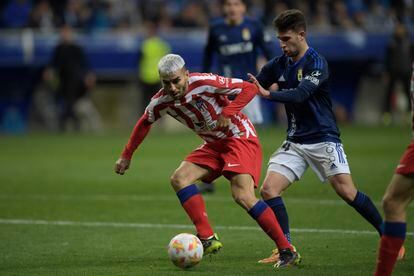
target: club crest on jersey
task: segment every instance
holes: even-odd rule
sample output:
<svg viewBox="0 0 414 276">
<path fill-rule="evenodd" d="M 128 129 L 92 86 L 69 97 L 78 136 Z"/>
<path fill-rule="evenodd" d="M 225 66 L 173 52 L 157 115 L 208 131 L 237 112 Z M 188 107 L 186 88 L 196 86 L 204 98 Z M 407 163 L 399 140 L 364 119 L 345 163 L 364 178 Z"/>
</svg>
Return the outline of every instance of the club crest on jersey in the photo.
<svg viewBox="0 0 414 276">
<path fill-rule="evenodd" d="M 218 76 L 218 80 L 221 85 L 225 85 L 226 83 L 226 78 L 222 76 Z"/>
<path fill-rule="evenodd" d="M 298 81 L 301 81 L 302 80 L 303 72 L 301 67 L 300 69 L 298 69 L 297 73 L 297 77 Z"/>
<path fill-rule="evenodd" d="M 246 41 L 250 40 L 251 38 L 251 34 L 248 28 L 244 28 L 242 31 L 242 38 Z"/>
<path fill-rule="evenodd" d="M 196 102 L 196 107 L 200 110 L 207 110 L 207 107 L 205 103 L 202 99 L 198 99 Z"/>
</svg>

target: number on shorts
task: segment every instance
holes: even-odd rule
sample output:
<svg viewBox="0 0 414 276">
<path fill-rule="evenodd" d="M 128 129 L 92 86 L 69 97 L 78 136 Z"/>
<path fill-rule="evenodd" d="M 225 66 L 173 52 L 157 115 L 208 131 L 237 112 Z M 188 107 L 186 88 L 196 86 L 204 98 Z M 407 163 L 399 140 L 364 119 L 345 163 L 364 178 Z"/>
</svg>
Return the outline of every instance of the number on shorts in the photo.
<svg viewBox="0 0 414 276">
<path fill-rule="evenodd" d="M 289 142 L 285 142 L 282 146 L 282 148 L 285 150 L 283 151 L 288 151 L 290 148 L 290 143 Z"/>
</svg>

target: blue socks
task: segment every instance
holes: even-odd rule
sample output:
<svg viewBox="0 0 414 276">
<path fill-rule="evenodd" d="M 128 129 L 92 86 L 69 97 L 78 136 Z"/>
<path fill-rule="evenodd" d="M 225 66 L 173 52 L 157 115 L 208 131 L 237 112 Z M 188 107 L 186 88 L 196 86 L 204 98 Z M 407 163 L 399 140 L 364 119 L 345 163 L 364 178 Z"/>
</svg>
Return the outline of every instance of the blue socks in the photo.
<svg viewBox="0 0 414 276">
<path fill-rule="evenodd" d="M 278 221 L 287 240 L 291 243 L 291 239 L 289 225 L 289 221 L 287 212 L 283 201 L 281 197 L 279 196 L 265 201 L 267 204 L 273 211 Z"/>
<path fill-rule="evenodd" d="M 381 236 L 383 232 L 382 225 L 383 221 L 381 216 L 377 209 L 369 197 L 363 193 L 359 191 L 358 191 L 354 200 L 351 202 L 349 204 L 372 225 L 374 226 L 380 235 Z"/>
</svg>

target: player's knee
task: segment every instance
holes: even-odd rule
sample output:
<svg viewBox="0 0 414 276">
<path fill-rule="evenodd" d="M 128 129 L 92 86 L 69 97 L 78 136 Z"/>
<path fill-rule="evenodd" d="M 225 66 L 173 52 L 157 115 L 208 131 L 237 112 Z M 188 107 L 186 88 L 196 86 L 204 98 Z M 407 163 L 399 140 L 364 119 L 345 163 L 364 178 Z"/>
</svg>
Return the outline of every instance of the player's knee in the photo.
<svg viewBox="0 0 414 276">
<path fill-rule="evenodd" d="M 382 202 L 383 209 L 385 214 L 388 215 L 392 215 L 399 212 L 400 206 L 400 205 L 396 199 L 390 195 L 386 194 L 383 199 Z"/>
<path fill-rule="evenodd" d="M 246 210 L 248 210 L 252 208 L 257 200 L 254 195 L 249 195 L 241 193 L 233 193 L 232 195 L 235 202 L 239 205 Z"/>
<path fill-rule="evenodd" d="M 170 178 L 170 183 L 173 187 L 176 191 L 177 190 L 186 186 L 186 179 L 183 174 L 179 173 L 180 172 L 175 172 Z"/>
<path fill-rule="evenodd" d="M 267 200 L 275 197 L 280 196 L 281 192 L 275 187 L 273 187 L 269 185 L 264 184 L 260 189 L 260 194 L 263 199 Z"/>
<path fill-rule="evenodd" d="M 338 181 L 333 181 L 332 184 L 335 191 L 343 200 L 349 203 L 353 201 L 354 200 L 357 193 L 357 189 L 355 187 L 352 182 L 350 183 Z"/>
<path fill-rule="evenodd" d="M 354 201 L 356 194 L 357 193 L 353 191 L 348 189 L 338 189 L 340 190 L 336 190 L 337 194 L 345 201 L 349 203 L 353 201 Z"/>
</svg>

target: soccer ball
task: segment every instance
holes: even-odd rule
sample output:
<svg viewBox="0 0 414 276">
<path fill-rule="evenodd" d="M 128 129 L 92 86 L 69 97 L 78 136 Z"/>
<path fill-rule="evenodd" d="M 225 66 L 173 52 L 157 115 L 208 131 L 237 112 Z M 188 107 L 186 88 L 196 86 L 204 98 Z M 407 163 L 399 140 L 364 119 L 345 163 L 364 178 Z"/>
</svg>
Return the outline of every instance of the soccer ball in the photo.
<svg viewBox="0 0 414 276">
<path fill-rule="evenodd" d="M 192 234 L 186 233 L 181 233 L 172 238 L 168 246 L 168 252 L 170 260 L 178 267 L 185 269 L 193 267 L 201 261 L 203 256 L 203 246 L 201 242 L 198 237 Z"/>
</svg>

